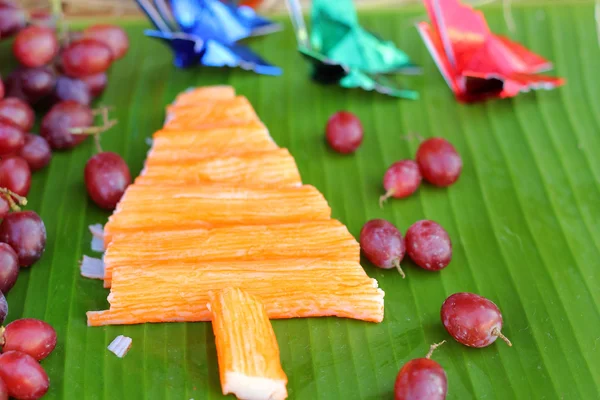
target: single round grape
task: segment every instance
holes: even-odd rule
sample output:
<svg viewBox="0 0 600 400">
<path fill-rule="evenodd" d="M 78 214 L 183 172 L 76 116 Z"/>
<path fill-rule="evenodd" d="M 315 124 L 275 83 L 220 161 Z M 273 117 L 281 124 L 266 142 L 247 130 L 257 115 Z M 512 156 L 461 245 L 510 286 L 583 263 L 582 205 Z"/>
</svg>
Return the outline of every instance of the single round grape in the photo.
<svg viewBox="0 0 600 400">
<path fill-rule="evenodd" d="M 8 388 L 7 387 L 3 380 L 0 377 L 0 400 L 9 400 Z"/>
<path fill-rule="evenodd" d="M 77 78 L 89 75 L 93 75 L 105 71 L 109 68 L 112 61 L 112 54 L 110 49 L 103 43 L 97 40 L 84 38 L 71 44 L 65 48 L 61 55 L 61 60 L 62 68 L 66 75 Z"/>
<path fill-rule="evenodd" d="M 81 80 L 86 83 L 88 87 L 92 97 L 97 97 L 101 95 L 107 86 L 108 82 L 107 74 L 104 72 L 98 74 L 82 77 Z"/>
<path fill-rule="evenodd" d="M 380 197 L 380 207 L 389 197 L 398 198 L 404 198 L 409 196 L 417 190 L 421 182 L 421 175 L 417 164 L 411 160 L 403 160 L 393 163 L 387 170 L 383 179 L 383 185 L 386 192 L 383 196 Z"/>
<path fill-rule="evenodd" d="M 4 39 L 9 37 L 16 33 L 25 27 L 27 22 L 27 16 L 26 11 L 15 2 L 14 1 L 2 0 L 0 3 L 0 39 Z"/>
<path fill-rule="evenodd" d="M 8 155 L 13 154 L 19 150 L 23 146 L 25 142 L 25 135 L 23 131 L 11 121 L 4 118 L 5 117 L 0 117 L 0 156 L 4 156 Z"/>
<path fill-rule="evenodd" d="M 332 115 L 329 119 L 326 126 L 326 138 L 331 148 L 340 153 L 352 153 L 358 149 L 363 139 L 363 128 L 359 119 L 352 113 L 344 111 L 340 111 Z"/>
<path fill-rule="evenodd" d="M 385 269 L 397 268 L 403 278 L 406 276 L 400 266 L 400 264 L 405 254 L 405 244 L 401 234 L 397 228 L 389 222 L 381 219 L 374 219 L 365 223 L 360 233 L 360 245 L 363 252 L 370 262 L 376 266 Z"/>
<path fill-rule="evenodd" d="M 7 295 L 18 279 L 19 268 L 18 256 L 11 246 L 5 243 L 0 243 L 0 292 Z"/>
<path fill-rule="evenodd" d="M 420 358 L 414 359 L 406 363 L 400 370 L 395 383 L 395 400 L 445 400 L 447 393 L 447 377 L 445 372 L 441 365 L 430 359 L 434 349 L 446 341 L 432 345 L 429 352 L 425 358 Z"/>
<path fill-rule="evenodd" d="M 35 115 L 33 110 L 29 105 L 29 104 L 20 99 L 8 97 L 0 101 L 0 117 L 12 121 L 20 129 L 25 132 L 29 131 L 33 127 L 35 120 Z"/>
<path fill-rule="evenodd" d="M 0 293 L 0 324 L 1 326 L 4 322 L 8 314 L 8 304 L 3 293 L 1 291 Z"/>
<path fill-rule="evenodd" d="M 83 32 L 84 37 L 94 39 L 100 41 L 110 48 L 113 60 L 120 59 L 127 53 L 129 46 L 129 42 L 127 34 L 121 27 L 107 24 L 97 24 L 86 28 Z"/>
<path fill-rule="evenodd" d="M 10 351 L 18 351 L 29 355 L 39 361 L 43 360 L 54 350 L 57 340 L 57 336 L 55 331 L 52 326 L 45 322 L 37 319 L 26 318 L 17 320 L 12 322 L 6 326 L 3 336 L 4 345 L 3 346 L 3 352 Z"/>
<path fill-rule="evenodd" d="M 44 117 L 41 124 L 40 133 L 48 142 L 52 148 L 57 150 L 73 148 L 87 138 L 86 135 L 75 135 L 70 133 L 71 128 L 86 128 L 92 126 L 94 118 L 90 108 L 75 101 L 69 100 L 54 105 L 48 113 Z"/>
<path fill-rule="evenodd" d="M 452 246 L 450 238 L 446 231 L 440 225 L 433 221 L 427 220 L 416 221 L 407 231 L 405 238 L 407 255 L 421 268 L 431 271 L 437 271 L 443 269 L 450 263 L 452 256 Z"/>
<path fill-rule="evenodd" d="M 25 136 L 25 143 L 18 153 L 18 155 L 28 163 L 31 171 L 36 171 L 41 169 L 48 165 L 52 157 L 51 147 L 46 140 L 41 136 L 27 133 Z"/>
<path fill-rule="evenodd" d="M 46 231 L 45 226 L 38 214 L 32 211 L 21 211 L 10 213 L 6 216 L 0 225 L 0 241 L 8 244 L 14 249 L 18 256 L 20 267 L 26 267 L 31 265 L 40 259 L 45 249 L 46 239 Z"/>
<path fill-rule="evenodd" d="M 131 182 L 131 178 L 129 169 L 126 163 L 118 154 L 110 152 L 103 152 L 95 155 L 86 163 L 84 174 L 86 187 L 89 195 L 96 204 L 101 207 L 110 210 L 114 209 L 121 198 L 127 187 Z"/>
<path fill-rule="evenodd" d="M 54 93 L 54 98 L 55 102 L 67 101 L 72 100 L 84 105 L 89 106 L 92 100 L 91 92 L 89 87 L 83 80 L 76 78 L 71 78 L 67 76 L 60 76 L 57 80 Z"/>
<path fill-rule="evenodd" d="M 31 183 L 31 171 L 27 162 L 23 158 L 16 156 L 0 159 L 0 186 L 9 190 L 21 196 L 26 197 L 29 191 Z"/>
<path fill-rule="evenodd" d="M 38 399 L 45 395 L 49 387 L 49 380 L 47 375 L 39 363 L 32 357 L 24 353 L 13 351 L 9 351 L 0 355 L 0 377 L 6 385 L 10 396 L 17 399 L 30 400 Z"/>
<path fill-rule="evenodd" d="M 502 338 L 510 347 L 512 344 L 501 332 L 503 321 L 502 315 L 498 307 L 491 301 L 479 295 L 471 293 L 457 293 L 448 297 L 444 302 L 441 309 L 441 318 L 445 328 L 452 337 L 459 342 L 467 346 L 478 348 L 485 347 L 495 342 L 498 337 Z"/>
<path fill-rule="evenodd" d="M 31 68 L 43 66 L 51 62 L 53 58 L 57 55 L 59 47 L 55 31 L 49 28 L 40 26 L 31 26 L 19 31 L 13 44 L 13 53 L 17 60 L 23 65 Z"/>
<path fill-rule="evenodd" d="M 30 100 L 35 102 L 51 94 L 56 86 L 56 75 L 52 68 L 46 66 L 35 68 L 25 68 L 21 70 L 19 74 L 20 86 L 23 92 Z"/>
<path fill-rule="evenodd" d="M 452 144 L 445 139 L 441 138 L 431 138 L 422 142 L 419 147 L 416 156 L 416 161 L 425 180 L 434 185 L 442 187 L 448 186 L 456 182 L 460 175 L 462 168 L 462 159 Z"/>
</svg>

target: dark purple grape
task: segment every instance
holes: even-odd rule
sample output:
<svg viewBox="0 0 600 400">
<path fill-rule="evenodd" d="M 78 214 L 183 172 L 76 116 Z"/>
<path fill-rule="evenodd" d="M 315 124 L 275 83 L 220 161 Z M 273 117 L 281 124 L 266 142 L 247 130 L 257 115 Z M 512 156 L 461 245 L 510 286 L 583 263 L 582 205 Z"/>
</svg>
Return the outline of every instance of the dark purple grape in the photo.
<svg viewBox="0 0 600 400">
<path fill-rule="evenodd" d="M 0 225 L 0 241 L 8 244 L 14 249 L 18 256 L 20 267 L 26 267 L 31 265 L 40 259 L 45 249 L 46 239 L 46 231 L 45 226 L 38 214 L 32 211 L 21 211 L 10 213 L 6 216 Z"/>
<path fill-rule="evenodd" d="M 6 326 L 3 336 L 4 342 L 3 351 L 18 351 L 29 355 L 39 361 L 47 357 L 54 349 L 56 345 L 57 339 L 56 331 L 46 322 L 39 320 L 30 318 L 16 320 Z"/>
<path fill-rule="evenodd" d="M 0 243 L 0 293 L 8 294 L 16 282 L 18 277 L 19 269 L 19 264 L 17 255 L 11 246 L 5 243 Z"/>
<path fill-rule="evenodd" d="M 77 78 L 72 78 L 65 76 L 60 76 L 57 81 L 54 93 L 54 97 L 56 102 L 66 101 L 71 100 L 87 106 L 91 104 L 92 97 L 89 86 L 83 81 Z"/>
<path fill-rule="evenodd" d="M 23 65 L 31 68 L 40 67 L 49 63 L 55 57 L 58 52 L 59 47 L 55 31 L 49 28 L 40 26 L 31 26 L 24 29 L 18 33 L 13 44 L 13 52 L 17 60 Z"/>
<path fill-rule="evenodd" d="M 74 147 L 86 139 L 87 135 L 75 135 L 70 133 L 71 128 L 86 128 L 92 126 L 94 118 L 91 108 L 71 100 L 58 103 L 45 115 L 42 121 L 40 133 L 48 142 L 53 149 L 68 149 Z"/>
<path fill-rule="evenodd" d="M 100 41 L 110 48 L 113 60 L 120 59 L 127 53 L 129 46 L 129 42 L 127 34 L 121 27 L 107 24 L 98 24 L 86 28 L 83 33 L 84 37 L 94 39 Z"/>
<path fill-rule="evenodd" d="M 103 43 L 97 40 L 84 38 L 78 41 L 73 42 L 65 48 L 61 55 L 61 65 L 64 72 L 69 76 L 78 78 L 83 76 L 92 75 L 105 71 L 109 68 L 112 61 L 112 54 L 110 48 Z"/>
<path fill-rule="evenodd" d="M 129 169 L 126 163 L 118 154 L 110 152 L 103 152 L 95 155 L 88 161 L 85 167 L 84 176 L 87 190 L 89 195 L 96 204 L 101 207 L 110 210 L 114 209 L 121 198 L 127 187 L 131 182 L 131 178 Z"/>
<path fill-rule="evenodd" d="M 4 39 L 9 37 L 16 33 L 25 27 L 27 22 L 27 15 L 24 9 L 19 6 L 17 2 L 5 0 L 1 0 L 0 3 L 0 39 Z"/>
<path fill-rule="evenodd" d="M 5 92 L 5 97 L 17 98 L 27 102 L 31 101 L 30 100 L 23 90 L 21 83 L 20 74 L 21 70 L 17 69 L 12 73 L 4 80 Z"/>
<path fill-rule="evenodd" d="M 97 97 L 101 95 L 105 89 L 107 85 L 108 81 L 107 74 L 104 72 L 97 74 L 84 77 L 80 79 L 86 83 L 91 93 L 92 97 Z"/>
<path fill-rule="evenodd" d="M 360 232 L 360 245 L 364 254 L 375 266 L 385 269 L 397 268 L 401 275 L 405 277 L 404 273 L 400 266 L 400 264 L 405 254 L 405 244 L 401 234 L 395 226 L 386 220 L 377 219 L 366 222 Z"/>
<path fill-rule="evenodd" d="M 27 162 L 23 158 L 16 156 L 0 159 L 0 186 L 9 190 L 23 197 L 27 196 L 30 188 L 31 180 L 31 171 Z"/>
<path fill-rule="evenodd" d="M 23 92 L 28 98 L 34 102 L 43 98 L 52 93 L 56 84 L 56 75 L 52 68 L 46 66 L 35 68 L 25 68 L 21 70 L 19 74 L 20 82 L 20 86 Z"/>
<path fill-rule="evenodd" d="M 22 100 L 17 98 L 8 97 L 0 101 L 0 117 L 11 121 L 20 129 L 25 132 L 29 131 L 32 128 L 35 121 L 35 115 L 33 110 L 29 105 L 29 104 Z"/>
<path fill-rule="evenodd" d="M 1 326 L 4 322 L 8 314 L 8 304 L 4 295 L 1 291 L 0 293 L 0 324 Z"/>
<path fill-rule="evenodd" d="M 25 135 L 23 131 L 11 121 L 7 120 L 0 116 L 0 156 L 5 156 L 13 154 L 21 149 L 25 142 Z"/>
<path fill-rule="evenodd" d="M 50 162 L 52 155 L 51 148 L 47 141 L 41 136 L 27 133 L 25 139 L 25 143 L 17 155 L 24 159 L 25 159 L 29 166 L 32 172 L 44 168 Z"/>
</svg>

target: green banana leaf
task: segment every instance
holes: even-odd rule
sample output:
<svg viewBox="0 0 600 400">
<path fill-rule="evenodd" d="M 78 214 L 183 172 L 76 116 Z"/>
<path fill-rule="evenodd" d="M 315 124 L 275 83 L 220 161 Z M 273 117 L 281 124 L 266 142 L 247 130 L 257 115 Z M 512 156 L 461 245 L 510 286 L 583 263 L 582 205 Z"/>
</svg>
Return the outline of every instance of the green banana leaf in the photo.
<svg viewBox="0 0 600 400">
<path fill-rule="evenodd" d="M 251 46 L 286 71 L 281 78 L 264 77 L 238 70 L 200 68 L 180 71 L 172 66 L 169 49 L 141 34 L 147 23 L 141 20 L 123 22 L 131 37 L 130 53 L 110 70 L 110 86 L 98 104 L 113 105 L 120 124 L 102 136 L 103 148 L 123 154 L 134 174 L 141 170 L 148 146 L 145 140 L 162 125 L 165 105 L 188 86 L 228 83 L 248 97 L 280 146 L 291 148 L 306 183 L 319 187 L 331 204 L 334 216 L 344 222 L 356 236 L 367 219 L 386 218 L 405 231 L 413 222 L 425 218 L 436 220 L 447 229 L 455 245 L 453 262 L 439 274 L 424 271 L 405 261 L 406 280 L 393 270 L 382 271 L 363 261 L 364 268 L 386 292 L 384 323 L 376 324 L 333 318 L 274 321 L 291 399 L 391 399 L 397 370 L 408 360 L 424 356 L 431 343 L 449 339 L 433 356 L 448 373 L 448 399 L 594 399 L 600 395 L 600 127 L 600 57 L 591 2 L 535 3 L 512 6 L 517 30 L 509 35 L 555 62 L 555 73 L 568 79 L 563 88 L 520 95 L 515 99 L 471 105 L 457 104 L 412 25 L 425 17 L 422 7 L 364 12 L 360 16 L 363 25 L 394 41 L 424 68 L 424 75 L 402 81 L 422 94 L 420 101 L 403 101 L 364 91 L 320 86 L 309 81 L 309 68 L 296 51 L 296 43 L 290 25 L 283 32 L 250 41 Z M 108 213 L 100 210 L 87 197 L 83 182 L 83 167 L 95 149 L 91 139 L 72 151 L 56 153 L 49 167 L 34 174 L 28 208 L 38 211 L 46 224 L 49 239 L 43 259 L 22 273 L 8 297 L 11 320 L 24 317 L 45 319 L 57 329 L 59 341 L 55 352 L 42 363 L 52 380 L 47 399 L 222 399 L 213 334 L 209 323 L 183 323 L 87 328 L 85 311 L 107 308 L 107 292 L 99 282 L 80 278 L 78 264 L 83 254 L 91 255 L 89 224 L 107 221 Z M 419 141 L 405 137 L 409 134 L 447 137 L 461 153 L 465 167 L 458 184 L 443 190 L 425 184 L 409 199 L 389 201 L 382 210 L 378 205 L 382 176 L 392 161 L 413 157 Z M 477 292 L 497 303 L 504 315 L 504 332 L 515 344 L 511 349 L 500 341 L 484 349 L 469 349 L 452 340 L 443 328 L 438 312 L 446 296 L 459 291 Z M 365 127 L 365 141 L 355 155 L 343 156 L 330 152 L 324 142 L 324 124 L 332 113 L 343 108 L 359 115 Z M 134 338 L 132 349 L 124 359 L 118 359 L 105 348 L 120 333 Z M 499 4 L 483 8 L 493 31 L 508 33 Z M 1 71 L 5 73 L 15 65 L 6 43 L 0 54 Z"/>
</svg>

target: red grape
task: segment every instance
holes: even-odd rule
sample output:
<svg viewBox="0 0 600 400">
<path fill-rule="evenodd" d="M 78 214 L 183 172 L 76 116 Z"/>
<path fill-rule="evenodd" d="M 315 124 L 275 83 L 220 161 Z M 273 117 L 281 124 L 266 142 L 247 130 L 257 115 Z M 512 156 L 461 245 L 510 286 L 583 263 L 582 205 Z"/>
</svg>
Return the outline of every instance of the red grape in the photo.
<svg viewBox="0 0 600 400">
<path fill-rule="evenodd" d="M 432 345 L 429 352 L 425 358 L 420 358 L 414 359 L 406 363 L 400 370 L 395 383 L 395 400 L 445 400 L 447 393 L 447 377 L 443 368 L 436 362 L 430 359 L 434 349 L 446 341 Z"/>
<path fill-rule="evenodd" d="M 42 121 L 40 131 L 41 136 L 45 138 L 53 149 L 66 149 L 74 147 L 86 139 L 86 135 L 74 135 L 69 131 L 73 128 L 85 128 L 90 127 L 93 123 L 94 118 L 91 108 L 71 100 L 58 103 L 45 115 Z"/>
<path fill-rule="evenodd" d="M 407 254 L 421 268 L 431 271 L 437 271 L 443 269 L 450 263 L 452 256 L 452 245 L 448 234 L 440 225 L 433 221 L 427 220 L 422 220 L 416 222 L 410 226 L 406 233 L 405 237 Z"/>
<path fill-rule="evenodd" d="M 44 138 L 38 135 L 30 134 L 26 134 L 25 139 L 25 144 L 20 150 L 18 154 L 21 158 L 25 159 L 29 166 L 32 172 L 47 166 L 51 159 L 52 155 L 50 146 Z"/>
<path fill-rule="evenodd" d="M 61 59 L 62 68 L 67 75 L 73 77 L 78 78 L 84 76 L 97 74 L 106 71 L 110 66 L 112 59 L 112 54 L 110 48 L 103 43 L 97 40 L 85 38 L 72 43 L 62 52 Z"/>
<path fill-rule="evenodd" d="M 3 336 L 3 352 L 10 351 L 18 351 L 29 355 L 39 361 L 43 360 L 54 350 L 57 340 L 57 336 L 55 330 L 46 322 L 35 319 L 27 318 L 29 319 L 21 319 L 14 321 L 6 326 Z"/>
<path fill-rule="evenodd" d="M 0 225 L 0 241 L 8 244 L 14 249 L 18 256 L 20 266 L 25 267 L 31 265 L 41 258 L 45 248 L 46 240 L 46 230 L 43 222 L 39 216 L 33 211 L 21 211 L 10 213 L 6 216 Z"/>
<path fill-rule="evenodd" d="M 85 167 L 85 181 L 88 194 L 97 205 L 103 208 L 111 210 L 115 208 L 127 187 L 131 182 L 130 172 L 128 167 L 124 160 L 118 154 L 110 152 L 103 152 L 95 155 L 88 161 Z"/>
<path fill-rule="evenodd" d="M 405 244 L 401 234 L 395 226 L 389 222 L 381 219 L 375 219 L 367 222 L 360 231 L 360 245 L 366 257 L 376 266 L 385 269 L 397 268 L 404 279 L 405 275 L 400 265 L 405 253 Z"/>
<path fill-rule="evenodd" d="M 10 396 L 18 399 L 29 400 L 38 399 L 45 395 L 49 387 L 49 380 L 47 374 L 36 360 L 32 357 L 26 354 L 15 351 L 9 351 L 0 355 L 0 378 L 6 383 L 8 390 Z"/>
<path fill-rule="evenodd" d="M 0 377 L 0 400 L 8 400 L 8 389 L 6 385 L 2 379 Z"/>
<path fill-rule="evenodd" d="M 12 247 L 5 243 L 0 243 L 0 293 L 8 294 L 16 282 L 18 277 L 19 269 L 18 257 Z"/>
<path fill-rule="evenodd" d="M 80 79 L 86 83 L 93 97 L 97 97 L 101 95 L 105 89 L 107 85 L 108 81 L 107 74 L 104 72 L 97 74 L 84 77 Z"/>
<path fill-rule="evenodd" d="M 8 313 L 8 304 L 3 293 L 1 291 L 0 293 L 0 324 L 1 326 L 4 322 Z"/>
<path fill-rule="evenodd" d="M 361 122 L 354 114 L 345 111 L 341 111 L 332 115 L 328 121 L 326 127 L 326 138 L 331 148 L 340 153 L 351 153 L 357 150 L 363 139 L 363 128 Z"/>
<path fill-rule="evenodd" d="M 0 156 L 4 156 L 8 155 L 13 154 L 19 150 L 24 144 L 25 140 L 25 135 L 23 131 L 11 121 L 4 118 L 5 117 L 0 117 Z"/>
<path fill-rule="evenodd" d="M 24 132 L 28 131 L 32 128 L 35 121 L 35 115 L 33 110 L 27 103 L 20 99 L 8 97 L 0 101 L 0 117 L 11 121 Z"/>
<path fill-rule="evenodd" d="M 16 156 L 0 159 L 0 187 L 5 188 L 23 197 L 27 196 L 30 188 L 31 180 L 31 171 L 27 162 L 23 158 Z"/>
<path fill-rule="evenodd" d="M 25 27 L 27 22 L 27 16 L 25 10 L 19 6 L 16 2 L 6 0 L 2 0 L 0 3 L 0 39 L 4 39 L 14 34 Z"/>
<path fill-rule="evenodd" d="M 56 84 L 56 75 L 52 68 L 46 66 L 35 68 L 26 68 L 19 71 L 20 86 L 24 94 L 32 101 L 37 101 L 52 93 Z"/>
<path fill-rule="evenodd" d="M 84 37 L 94 39 L 100 41 L 110 48 L 113 60 L 120 59 L 127 53 L 129 46 L 129 42 L 127 34 L 121 27 L 107 24 L 99 24 L 88 27 L 83 31 Z"/>
<path fill-rule="evenodd" d="M 422 142 L 419 147 L 416 156 L 416 161 L 425 180 L 434 185 L 443 187 L 451 185 L 458 180 L 462 169 L 462 160 L 453 145 L 443 138 L 431 138 Z"/>
<path fill-rule="evenodd" d="M 441 310 L 441 318 L 445 328 L 454 339 L 467 346 L 479 348 L 487 346 L 491 344 L 499 337 L 503 339 L 509 346 L 512 346 L 511 342 L 501 333 L 503 322 L 502 314 L 497 306 L 491 301 L 481 296 L 471 293 L 457 293 L 448 297 L 443 304 Z"/>
<path fill-rule="evenodd" d="M 394 163 L 388 168 L 384 176 L 383 185 L 386 192 L 383 196 L 380 197 L 380 207 L 389 197 L 400 198 L 404 198 L 409 196 L 417 190 L 421 182 L 421 175 L 417 164 L 411 160 L 403 160 Z"/>
<path fill-rule="evenodd" d="M 59 46 L 55 32 L 50 28 L 39 26 L 31 26 L 24 29 L 18 33 L 13 44 L 13 52 L 18 61 L 23 65 L 31 68 L 36 67 L 40 67 L 49 63 L 57 54 Z"/>
<path fill-rule="evenodd" d="M 83 80 L 76 78 L 72 78 L 65 76 L 60 76 L 57 80 L 54 95 L 55 102 L 58 102 L 71 100 L 87 106 L 91 103 L 92 99 L 90 88 Z"/>
</svg>

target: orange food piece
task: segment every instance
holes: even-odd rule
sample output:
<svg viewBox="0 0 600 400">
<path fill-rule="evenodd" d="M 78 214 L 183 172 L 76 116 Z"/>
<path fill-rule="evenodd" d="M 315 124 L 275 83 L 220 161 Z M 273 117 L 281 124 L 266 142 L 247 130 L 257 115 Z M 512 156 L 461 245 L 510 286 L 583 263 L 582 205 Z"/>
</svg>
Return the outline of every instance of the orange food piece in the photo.
<svg viewBox="0 0 600 400">
<path fill-rule="evenodd" d="M 311 258 L 261 259 L 255 261 L 209 262 L 169 260 L 165 262 L 158 260 L 148 260 L 142 265 L 134 266 L 126 264 L 114 269 L 113 284 L 109 298 L 110 310 L 88 312 L 88 325 L 95 326 L 118 324 L 134 324 L 150 322 L 208 321 L 211 317 L 206 305 L 208 301 L 208 292 L 233 286 L 238 287 L 259 298 L 263 302 L 270 319 L 328 316 L 334 316 L 376 322 L 383 320 L 383 291 L 378 289 L 376 281 L 368 277 L 357 261 L 339 261 Z"/>
<path fill-rule="evenodd" d="M 282 400 L 287 398 L 287 377 L 281 366 L 279 349 L 276 337 L 264 307 L 258 299 L 237 288 L 230 288 L 214 293 L 209 293 L 213 332 L 215 337 L 222 390 L 224 395 L 233 394 L 240 399 L 265 400 Z"/>
<path fill-rule="evenodd" d="M 243 154 L 183 161 L 173 164 L 170 160 L 161 159 L 151 156 L 147 159 L 145 168 L 141 175 L 135 180 L 135 184 L 150 184 L 154 185 L 173 184 L 211 183 L 218 183 L 239 186 L 269 186 L 273 187 L 296 186 L 301 185 L 301 178 L 294 159 L 286 148 L 271 151 Z"/>
<path fill-rule="evenodd" d="M 235 90 L 233 87 L 225 85 L 217 85 L 213 86 L 199 87 L 186 90 L 178 95 L 173 103 L 176 106 L 197 106 L 208 100 L 222 100 L 233 99 L 235 96 Z"/>
<path fill-rule="evenodd" d="M 104 228 L 104 242 L 107 247 L 114 234 L 139 231 L 187 229 L 237 225 L 264 225 L 330 219 L 331 211 L 326 201 L 320 192 L 312 186 L 293 187 L 278 189 L 254 189 L 205 185 L 167 186 L 151 185 L 132 185 L 128 189 Z"/>
<path fill-rule="evenodd" d="M 229 126 L 259 120 L 253 108 L 247 99 L 242 96 L 238 96 L 233 99 L 223 100 L 205 101 L 198 105 L 190 106 L 169 106 L 167 109 L 167 119 L 163 129 L 174 130 L 190 130 L 204 128 Z"/>
<path fill-rule="evenodd" d="M 104 256 L 105 270 L 105 280 L 111 281 L 113 268 L 121 266 L 141 266 L 161 261 L 167 268 L 171 262 L 232 260 L 264 260 L 304 258 L 321 258 L 359 263 L 359 245 L 343 224 L 335 220 L 305 222 L 290 224 L 220 227 L 212 229 L 201 229 L 169 231 L 152 230 L 140 232 L 117 234 L 112 237 Z"/>
<path fill-rule="evenodd" d="M 271 138 L 267 129 L 260 122 L 250 122 L 245 124 L 231 127 L 212 128 L 204 130 L 186 131 L 175 131 L 161 130 L 154 134 L 153 145 L 148 157 L 156 162 L 160 160 L 163 164 L 185 162 L 196 160 L 208 157 L 220 157 L 250 152 L 259 152 L 279 149 L 277 145 Z"/>
</svg>

